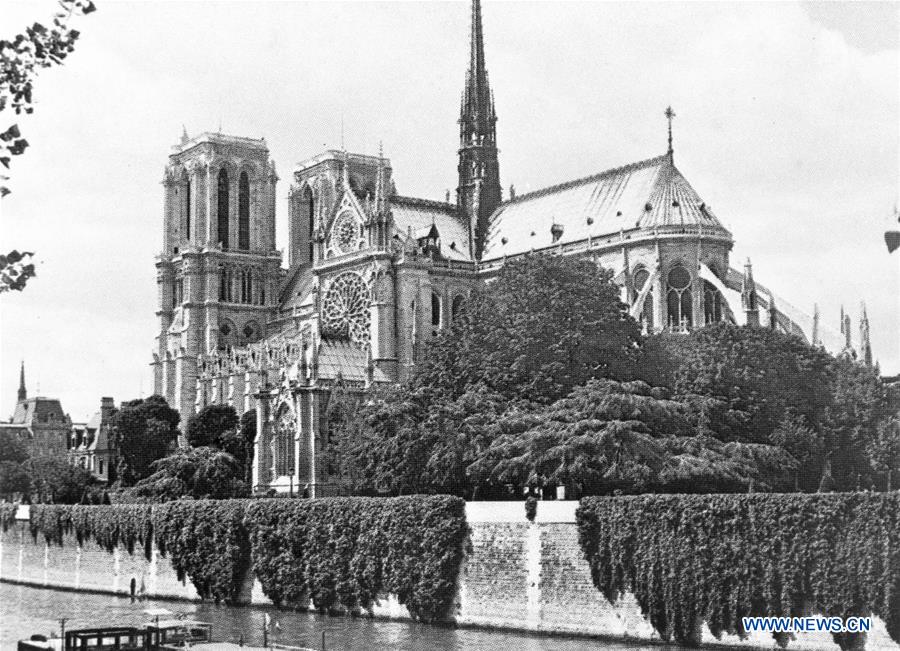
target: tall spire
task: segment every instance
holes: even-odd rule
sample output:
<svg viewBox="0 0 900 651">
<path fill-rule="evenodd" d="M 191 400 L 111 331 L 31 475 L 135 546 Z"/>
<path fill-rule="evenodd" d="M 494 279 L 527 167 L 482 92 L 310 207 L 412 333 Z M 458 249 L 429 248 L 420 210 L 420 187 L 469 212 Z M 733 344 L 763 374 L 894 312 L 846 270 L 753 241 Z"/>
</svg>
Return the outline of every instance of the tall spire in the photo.
<svg viewBox="0 0 900 651">
<path fill-rule="evenodd" d="M 496 132 L 496 115 L 486 67 L 480 0 L 473 0 L 471 15 L 470 57 L 461 104 L 459 123 L 460 129 L 457 199 L 458 209 L 468 220 L 473 254 L 479 258 L 484 247 L 490 217 L 503 198 L 500 184 Z"/>
<path fill-rule="evenodd" d="M 812 346 L 818 346 L 820 342 L 819 341 L 819 323 L 820 317 L 818 304 L 814 303 L 813 317 L 813 321 L 811 337 L 811 342 Z"/>
<path fill-rule="evenodd" d="M 673 120 L 676 115 L 670 104 L 665 110 L 664 114 L 667 119 L 668 123 L 668 148 L 667 153 L 671 159 L 673 156 L 674 151 L 673 148 L 673 135 L 672 126 Z"/>
<path fill-rule="evenodd" d="M 872 367 L 873 361 L 870 338 L 869 322 L 864 301 L 861 305 L 861 312 L 859 330 L 860 328 L 860 348 L 859 352 L 861 360 L 867 367 Z"/>
<path fill-rule="evenodd" d="M 17 398 L 18 402 L 26 401 L 27 397 L 27 392 L 25 384 L 25 379 L 24 362 L 22 360 L 20 370 L 20 381 Z"/>
</svg>

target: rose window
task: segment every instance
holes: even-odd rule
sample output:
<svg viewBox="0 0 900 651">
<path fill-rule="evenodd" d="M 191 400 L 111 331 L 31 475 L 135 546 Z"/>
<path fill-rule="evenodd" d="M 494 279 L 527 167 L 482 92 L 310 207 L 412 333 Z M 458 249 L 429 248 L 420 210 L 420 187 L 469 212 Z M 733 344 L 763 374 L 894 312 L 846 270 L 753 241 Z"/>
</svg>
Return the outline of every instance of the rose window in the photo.
<svg viewBox="0 0 900 651">
<path fill-rule="evenodd" d="M 342 253 L 348 253 L 356 249 L 356 244 L 358 237 L 358 225 L 352 214 L 348 212 L 342 212 L 337 219 L 333 231 L 333 242 L 335 247 Z"/>
<path fill-rule="evenodd" d="M 324 298 L 322 308 L 322 332 L 325 337 L 348 340 L 359 346 L 363 346 L 369 341 L 369 332 L 370 316 L 369 312 L 370 294 L 367 283 L 356 273 L 349 272 L 337 276 L 332 282 Z"/>
</svg>

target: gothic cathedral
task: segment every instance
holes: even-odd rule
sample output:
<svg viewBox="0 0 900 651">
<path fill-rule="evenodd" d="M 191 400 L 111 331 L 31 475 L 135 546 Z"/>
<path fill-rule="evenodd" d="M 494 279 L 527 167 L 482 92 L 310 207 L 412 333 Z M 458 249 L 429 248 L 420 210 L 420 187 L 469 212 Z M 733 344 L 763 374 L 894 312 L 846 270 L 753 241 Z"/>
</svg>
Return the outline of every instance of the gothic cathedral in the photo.
<svg viewBox="0 0 900 651">
<path fill-rule="evenodd" d="M 224 403 L 257 414 L 253 491 L 304 492 L 315 498 L 335 491 L 322 459 L 326 444 L 323 423 L 326 402 L 336 382 L 352 390 L 405 380 L 426 351 L 431 337 L 457 316 L 474 284 L 495 273 L 508 259 L 537 252 L 586 256 L 614 272 L 623 300 L 646 332 L 683 331 L 717 321 L 770 327 L 794 333 L 837 352 L 851 349 L 849 317 L 841 318 L 841 338 L 791 306 L 754 281 L 749 261 L 738 271 L 731 267 L 732 236 L 675 166 L 671 134 L 672 109 L 665 111 L 670 125 L 668 150 L 661 155 L 523 195 L 502 197 L 496 133 L 497 117 L 486 68 L 480 0 L 472 0 L 470 60 L 461 101 L 456 202 L 441 202 L 402 196 L 394 186 L 390 161 L 384 157 L 329 150 L 298 164 L 292 175 L 288 201 L 287 270 L 275 245 L 276 172 L 264 141 L 207 132 L 191 139 L 185 132 L 166 165 L 163 249 L 157 260 L 159 330 L 154 354 L 155 390 L 187 419 L 206 405 Z M 860 356 L 870 360 L 867 320 L 860 324 Z"/>
</svg>

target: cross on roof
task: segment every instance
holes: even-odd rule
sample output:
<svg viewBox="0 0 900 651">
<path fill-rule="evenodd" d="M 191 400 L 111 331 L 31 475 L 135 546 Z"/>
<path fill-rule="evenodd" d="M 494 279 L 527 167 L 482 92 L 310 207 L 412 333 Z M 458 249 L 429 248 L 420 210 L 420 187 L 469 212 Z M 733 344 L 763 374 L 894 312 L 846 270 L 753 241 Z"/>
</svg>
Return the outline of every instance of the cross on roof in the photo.
<svg viewBox="0 0 900 651">
<path fill-rule="evenodd" d="M 665 111 L 664 114 L 668 121 L 668 154 L 672 155 L 673 151 L 672 123 L 673 119 L 676 115 L 671 106 L 668 106 Z"/>
</svg>

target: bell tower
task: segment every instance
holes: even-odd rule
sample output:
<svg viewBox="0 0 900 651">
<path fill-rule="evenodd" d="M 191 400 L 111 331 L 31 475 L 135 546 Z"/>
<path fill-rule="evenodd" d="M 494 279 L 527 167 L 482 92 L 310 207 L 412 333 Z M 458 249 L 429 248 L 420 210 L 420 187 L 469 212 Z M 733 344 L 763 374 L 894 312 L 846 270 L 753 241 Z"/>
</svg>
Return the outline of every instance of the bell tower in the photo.
<svg viewBox="0 0 900 651">
<path fill-rule="evenodd" d="M 502 200 L 502 191 L 500 183 L 496 129 L 497 120 L 492 93 L 489 84 L 485 61 L 480 0 L 472 0 L 470 59 L 461 104 L 459 123 L 460 129 L 457 200 L 458 209 L 468 219 L 472 256 L 480 260 L 486 239 L 490 217 Z"/>
<path fill-rule="evenodd" d="M 232 349 L 261 340 L 267 324 L 275 315 L 281 260 L 275 248 L 275 189 L 278 178 L 264 139 L 254 139 L 207 132 L 191 139 L 185 133 L 170 155 L 164 176 L 163 248 L 157 259 L 158 310 L 159 328 L 154 355 L 154 390 L 182 413 L 182 427 L 195 410 L 198 360 L 205 355 L 229 355 Z"/>
</svg>

